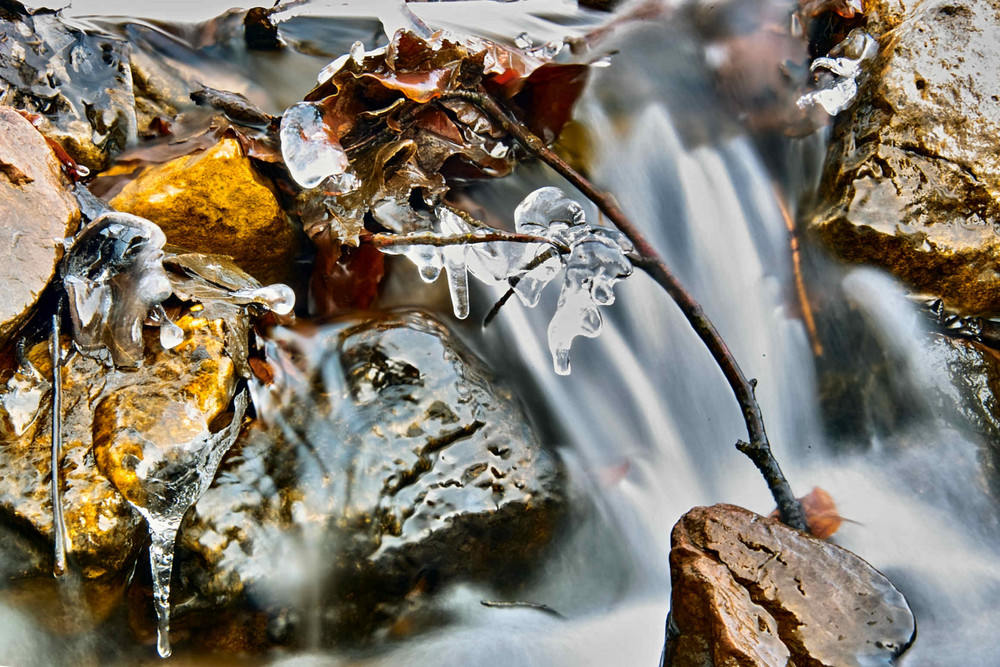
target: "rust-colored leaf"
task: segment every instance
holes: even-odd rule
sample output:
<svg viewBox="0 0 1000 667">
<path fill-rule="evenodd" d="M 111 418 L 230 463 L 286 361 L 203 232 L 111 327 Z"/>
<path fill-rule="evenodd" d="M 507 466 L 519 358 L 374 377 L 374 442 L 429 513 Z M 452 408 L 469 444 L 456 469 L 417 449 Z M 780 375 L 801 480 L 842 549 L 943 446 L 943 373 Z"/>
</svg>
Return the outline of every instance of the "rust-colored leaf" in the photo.
<svg viewBox="0 0 1000 667">
<path fill-rule="evenodd" d="M 383 254 L 371 245 L 363 244 L 356 248 L 345 246 L 337 246 L 335 241 L 324 237 L 317 245 L 318 252 L 310 287 L 312 309 L 316 315 L 327 316 L 346 309 L 365 309 L 370 307 L 378 295 L 378 288 L 385 274 Z"/>
<path fill-rule="evenodd" d="M 810 533 L 817 538 L 826 539 L 835 534 L 843 522 L 843 518 L 838 514 L 836 505 L 829 493 L 819 487 L 814 487 L 812 491 L 799 499 L 805 514 Z M 773 518 L 779 518 L 779 513 L 776 509 L 769 515 Z"/>
</svg>

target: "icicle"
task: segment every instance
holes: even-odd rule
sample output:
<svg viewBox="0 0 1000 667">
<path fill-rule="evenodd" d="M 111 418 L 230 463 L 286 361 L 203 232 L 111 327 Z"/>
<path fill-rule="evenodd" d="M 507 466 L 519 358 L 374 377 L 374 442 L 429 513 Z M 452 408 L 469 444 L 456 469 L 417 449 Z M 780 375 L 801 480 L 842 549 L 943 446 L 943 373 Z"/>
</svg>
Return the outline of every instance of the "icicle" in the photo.
<svg viewBox="0 0 1000 667">
<path fill-rule="evenodd" d="M 332 130 L 326 126 L 322 107 L 318 103 L 302 102 L 289 107 L 283 114 L 279 129 L 282 157 L 294 181 L 303 188 L 310 189 L 323 185 L 326 194 L 339 194 L 357 189 L 359 181 L 349 170 L 349 162 L 346 154 Z"/>
<path fill-rule="evenodd" d="M 67 571 L 67 562 L 65 538 L 66 530 L 61 499 L 61 487 L 60 470 L 62 458 L 62 414 L 61 363 L 60 326 L 61 308 L 57 308 L 57 312 L 52 317 L 52 334 L 50 348 L 53 378 L 52 383 L 51 434 L 51 480 L 50 484 L 53 519 L 54 553 L 54 563 L 53 572 L 55 576 L 62 576 Z"/>
<path fill-rule="evenodd" d="M 154 592 L 154 601 L 157 617 L 157 646 L 160 657 L 168 657 L 171 653 L 169 637 L 170 615 L 170 583 L 177 532 L 186 512 L 204 493 L 211 484 L 222 459 L 239 434 L 247 404 L 247 392 L 243 391 L 234 399 L 234 415 L 230 425 L 216 434 L 208 433 L 203 441 L 178 448 L 189 460 L 167 462 L 157 469 L 148 471 L 143 479 L 143 501 L 138 503 L 126 498 L 146 520 L 151 539 L 149 553 Z M 178 465 L 188 466 L 183 475 L 178 473 Z"/>
<path fill-rule="evenodd" d="M 444 266 L 448 281 L 450 294 L 454 312 L 456 319 L 464 319 L 468 317 L 469 311 L 469 299 L 468 272 L 466 260 L 468 245 L 455 245 L 441 248 Z M 440 235 L 447 236 L 466 233 L 470 232 L 470 227 L 461 217 L 444 207 L 438 207 L 436 211 L 439 224 Z"/>
<path fill-rule="evenodd" d="M 568 272 L 559 299 L 558 306 L 550 322 L 548 330 L 548 343 L 553 359 L 554 371 L 560 375 L 568 375 L 571 371 L 569 354 L 573 339 L 578 336 L 595 337 L 599 334 L 602 327 L 602 318 L 589 295 L 589 277 L 582 276 L 583 272 Z"/>
</svg>

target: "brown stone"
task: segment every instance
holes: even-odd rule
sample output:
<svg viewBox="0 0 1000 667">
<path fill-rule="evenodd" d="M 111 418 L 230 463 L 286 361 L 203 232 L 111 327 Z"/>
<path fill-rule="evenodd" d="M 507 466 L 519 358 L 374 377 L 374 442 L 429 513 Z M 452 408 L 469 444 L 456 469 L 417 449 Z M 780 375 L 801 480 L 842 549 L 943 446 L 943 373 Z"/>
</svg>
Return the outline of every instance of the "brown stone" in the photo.
<svg viewBox="0 0 1000 667">
<path fill-rule="evenodd" d="M 59 239 L 73 233 L 80 217 L 79 208 L 58 162 L 41 134 L 25 119 L 12 108 L 0 107 L 0 247 L 0 279 L 4 283 L 0 295 L 0 345 L 6 342 L 25 321 L 43 291 L 55 273 L 62 251 Z"/>
<path fill-rule="evenodd" d="M 787 527 L 777 521 L 731 505 L 695 508 L 681 518 L 672 533 L 671 565 L 672 597 L 664 664 L 679 667 L 705 666 L 750 666 L 847 667 L 888 663 L 907 648 L 915 635 L 914 619 L 904 598 L 884 576 L 851 552 Z"/>
<path fill-rule="evenodd" d="M 880 52 L 854 106 L 838 120 L 822 186 L 824 200 L 811 225 L 835 253 L 848 261 L 871 263 L 885 268 L 913 288 L 942 297 L 949 306 L 971 313 L 1000 312 L 1000 238 L 995 227 L 1000 216 L 1000 153 L 996 149 L 996 138 L 1000 132 L 1000 80 L 998 76 L 1000 19 L 993 3 L 983 0 L 925 3 L 905 9 L 897 2 L 881 2 L 870 8 L 874 29 L 896 28 L 880 36 Z"/>
<path fill-rule="evenodd" d="M 262 388 L 257 408 L 273 425 L 258 421 L 247 429 L 222 463 L 214 485 L 199 500 L 181 528 L 177 558 L 177 598 L 190 600 L 172 622 L 179 632 L 204 633 L 225 606 L 227 615 L 263 608 L 294 637 L 299 618 L 323 618 L 324 630 L 342 641 L 365 640 L 378 628 L 387 628 L 411 594 L 426 588 L 428 577 L 437 587 L 461 578 L 500 585 L 522 582 L 556 527 L 562 505 L 562 479 L 556 458 L 542 448 L 510 392 L 492 380 L 483 364 L 432 318 L 412 312 L 343 320 L 334 325 L 302 331 L 301 347 L 273 370 L 279 386 L 292 358 L 299 366 L 293 390 L 273 406 Z"/>
<path fill-rule="evenodd" d="M 127 185 L 111 202 L 116 209 L 144 217 L 158 224 L 166 235 L 169 243 L 194 251 L 229 255 L 243 269 L 265 284 L 291 281 L 294 273 L 292 263 L 298 247 L 298 237 L 285 215 L 269 182 L 256 172 L 235 139 L 224 139 L 206 151 L 176 159 L 148 170 Z"/>
</svg>

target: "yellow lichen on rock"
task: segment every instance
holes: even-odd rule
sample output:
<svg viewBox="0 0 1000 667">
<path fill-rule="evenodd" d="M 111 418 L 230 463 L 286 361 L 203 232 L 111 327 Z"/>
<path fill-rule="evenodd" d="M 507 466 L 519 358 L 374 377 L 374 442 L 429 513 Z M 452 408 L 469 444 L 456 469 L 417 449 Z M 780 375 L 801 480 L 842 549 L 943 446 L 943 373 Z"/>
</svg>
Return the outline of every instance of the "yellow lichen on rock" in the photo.
<svg viewBox="0 0 1000 667">
<path fill-rule="evenodd" d="M 236 140 L 227 138 L 202 153 L 181 157 L 146 171 L 124 188 L 110 203 L 116 209 L 144 217 L 158 224 L 166 234 L 169 243 L 191 250 L 228 255 L 243 269 L 265 284 L 287 281 L 291 273 L 291 262 L 298 248 L 298 237 L 280 205 L 270 183 L 255 171 Z"/>
</svg>

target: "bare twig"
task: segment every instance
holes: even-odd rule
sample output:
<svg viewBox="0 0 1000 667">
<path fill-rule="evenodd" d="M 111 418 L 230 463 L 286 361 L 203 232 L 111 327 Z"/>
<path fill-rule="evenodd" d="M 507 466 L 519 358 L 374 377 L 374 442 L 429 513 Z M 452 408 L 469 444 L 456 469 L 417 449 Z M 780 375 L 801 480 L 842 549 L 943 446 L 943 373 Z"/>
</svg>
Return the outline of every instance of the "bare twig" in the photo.
<svg viewBox="0 0 1000 667">
<path fill-rule="evenodd" d="M 540 236 L 512 233 L 496 230 L 490 231 L 478 230 L 472 233 L 449 235 L 445 236 L 431 233 L 387 234 L 378 233 L 364 236 L 361 239 L 377 248 L 382 248 L 398 246 L 429 246 L 440 247 L 498 242 L 525 243 L 538 243 L 552 246 L 561 252 L 568 253 L 572 249 L 557 241 Z"/>
<path fill-rule="evenodd" d="M 566 617 L 563 614 L 549 606 L 544 604 L 531 602 L 517 601 L 512 602 L 506 601 L 501 601 L 481 600 L 480 604 L 485 607 L 507 609 L 529 609 L 542 612 L 565 621 Z"/>
<path fill-rule="evenodd" d="M 786 524 L 800 530 L 808 531 L 803 511 L 771 451 L 760 409 L 754 394 L 755 382 L 746 378 L 728 347 L 697 301 L 691 296 L 670 271 L 658 253 L 620 208 L 614 198 L 600 190 L 563 160 L 540 139 L 505 111 L 493 98 L 483 91 L 456 90 L 443 96 L 468 100 L 479 107 L 531 153 L 554 169 L 596 205 L 634 245 L 639 255 L 636 265 L 646 271 L 673 299 L 710 352 L 729 384 L 741 408 L 748 432 L 750 442 L 738 441 L 737 448 L 749 457 L 763 475 Z"/>
</svg>

